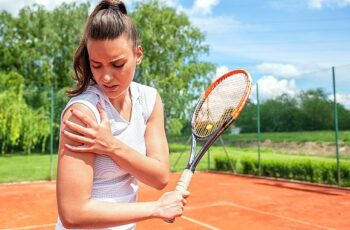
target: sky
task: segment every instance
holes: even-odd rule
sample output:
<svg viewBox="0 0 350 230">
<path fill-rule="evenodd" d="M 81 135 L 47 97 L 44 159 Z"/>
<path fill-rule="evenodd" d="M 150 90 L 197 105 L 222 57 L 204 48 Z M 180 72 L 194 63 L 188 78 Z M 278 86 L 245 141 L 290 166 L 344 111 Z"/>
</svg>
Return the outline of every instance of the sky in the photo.
<svg viewBox="0 0 350 230">
<path fill-rule="evenodd" d="M 334 66 L 335 84 L 337 91 L 336 100 L 350 109 L 350 0 L 214 0 L 164 0 L 165 3 L 180 12 L 185 12 L 192 23 L 204 33 L 206 37 L 205 43 L 210 46 L 210 55 L 201 57 L 205 61 L 211 62 L 217 66 L 217 73 L 214 78 L 230 70 L 240 68 L 246 69 L 252 76 L 254 85 L 252 89 L 252 101 L 256 99 L 256 82 L 259 86 L 259 98 L 262 100 L 279 96 L 284 93 L 293 96 L 297 95 L 302 90 L 321 88 L 333 99 L 332 67 Z M 17 0 L 15 5 L 12 0 L 0 0 L 0 10 L 6 10 L 16 14 L 20 8 L 26 5 L 35 3 L 43 5 L 50 9 L 64 2 L 70 2 L 74 0 L 57 0 L 53 1 L 35 0 Z M 133 5 L 137 0 L 125 0 L 128 9 L 132 11 Z M 96 4 L 98 0 L 90 0 L 92 7 Z M 74 2 L 85 2 L 80 0 Z"/>
</svg>

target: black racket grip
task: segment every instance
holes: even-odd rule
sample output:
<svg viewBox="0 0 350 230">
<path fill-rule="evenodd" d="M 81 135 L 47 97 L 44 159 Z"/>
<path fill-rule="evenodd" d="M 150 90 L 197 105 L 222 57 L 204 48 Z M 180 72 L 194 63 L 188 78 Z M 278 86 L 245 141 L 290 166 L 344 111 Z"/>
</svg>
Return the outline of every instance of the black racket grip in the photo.
<svg viewBox="0 0 350 230">
<path fill-rule="evenodd" d="M 181 191 L 186 191 L 189 185 L 193 175 L 193 172 L 191 170 L 187 169 L 185 169 L 182 174 L 178 182 L 177 183 L 175 190 L 178 191 L 183 192 Z M 168 220 L 163 220 L 168 223 L 172 223 L 176 220 L 174 219 L 170 219 Z"/>
</svg>

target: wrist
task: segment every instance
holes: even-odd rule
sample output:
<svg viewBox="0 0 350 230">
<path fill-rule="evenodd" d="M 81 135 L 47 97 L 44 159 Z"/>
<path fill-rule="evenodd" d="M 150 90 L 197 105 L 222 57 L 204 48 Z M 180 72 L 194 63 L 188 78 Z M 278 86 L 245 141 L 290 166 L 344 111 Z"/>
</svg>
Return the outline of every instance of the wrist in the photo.
<svg viewBox="0 0 350 230">
<path fill-rule="evenodd" d="M 109 142 L 108 146 L 107 146 L 105 154 L 110 157 L 117 156 L 118 156 L 118 155 L 120 151 L 120 142 L 119 144 L 116 138 L 112 138 Z"/>
<path fill-rule="evenodd" d="M 161 212 L 160 210 L 161 206 L 161 202 L 159 201 L 152 201 L 154 202 L 150 202 L 150 212 L 151 210 L 150 217 L 153 218 L 160 218 L 161 216 Z"/>
</svg>

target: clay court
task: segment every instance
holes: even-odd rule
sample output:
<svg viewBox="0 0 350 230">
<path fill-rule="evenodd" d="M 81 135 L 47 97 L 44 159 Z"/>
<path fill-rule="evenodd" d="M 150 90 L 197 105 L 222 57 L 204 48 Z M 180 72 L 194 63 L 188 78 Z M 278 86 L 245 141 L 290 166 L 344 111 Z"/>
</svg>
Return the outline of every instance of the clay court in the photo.
<svg viewBox="0 0 350 230">
<path fill-rule="evenodd" d="M 190 186 L 191 196 L 183 216 L 171 224 L 166 223 L 161 220 L 151 220 L 138 223 L 138 229 L 222 229 L 267 229 L 271 230 L 278 229 L 350 229 L 350 190 L 274 180 L 240 176 L 229 174 L 202 172 L 196 172 Z M 37 182 L 33 183 L 7 184 L 0 185 L 0 229 L 16 230 L 23 229 L 54 229 L 57 216 L 55 193 L 55 182 Z M 162 192 L 157 191 L 141 184 L 140 200 L 150 200 L 158 198 Z M 180 175 L 179 173 L 173 173 L 169 184 L 165 190 L 170 190 L 175 187 L 176 182 Z"/>
</svg>

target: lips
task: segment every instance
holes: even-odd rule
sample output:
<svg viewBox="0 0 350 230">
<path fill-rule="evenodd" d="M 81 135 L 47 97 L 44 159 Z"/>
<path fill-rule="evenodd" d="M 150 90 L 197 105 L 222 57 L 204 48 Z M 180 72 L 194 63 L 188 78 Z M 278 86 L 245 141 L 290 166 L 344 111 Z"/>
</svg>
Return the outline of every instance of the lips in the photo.
<svg viewBox="0 0 350 230">
<path fill-rule="evenodd" d="M 115 90 L 118 86 L 119 85 L 103 85 L 104 89 L 108 90 L 109 91 Z"/>
</svg>

